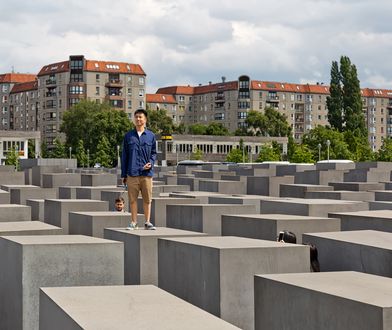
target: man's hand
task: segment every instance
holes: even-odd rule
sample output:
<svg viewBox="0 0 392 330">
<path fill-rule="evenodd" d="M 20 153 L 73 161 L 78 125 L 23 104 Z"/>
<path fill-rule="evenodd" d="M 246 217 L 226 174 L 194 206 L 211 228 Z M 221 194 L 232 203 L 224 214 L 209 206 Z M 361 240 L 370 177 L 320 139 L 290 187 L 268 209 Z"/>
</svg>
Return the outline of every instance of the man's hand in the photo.
<svg viewBox="0 0 392 330">
<path fill-rule="evenodd" d="M 125 178 L 122 178 L 123 185 L 126 185 L 127 181 L 127 177 L 123 177 Z"/>
<path fill-rule="evenodd" d="M 150 162 L 146 164 L 145 164 L 143 168 L 144 170 L 148 170 L 151 169 L 151 163 Z"/>
</svg>

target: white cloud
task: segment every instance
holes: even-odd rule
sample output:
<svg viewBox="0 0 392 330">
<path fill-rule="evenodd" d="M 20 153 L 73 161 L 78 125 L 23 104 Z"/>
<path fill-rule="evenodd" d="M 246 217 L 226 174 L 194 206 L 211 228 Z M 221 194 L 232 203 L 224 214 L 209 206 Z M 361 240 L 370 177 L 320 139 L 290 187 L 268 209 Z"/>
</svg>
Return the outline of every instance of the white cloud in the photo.
<svg viewBox="0 0 392 330">
<path fill-rule="evenodd" d="M 37 72 L 43 65 L 67 59 L 70 54 L 82 54 L 91 59 L 126 61 L 141 64 L 147 73 L 147 80 L 150 92 L 161 86 L 177 84 L 191 84 L 215 82 L 225 75 L 228 80 L 235 79 L 242 74 L 248 74 L 253 79 L 295 82 L 328 82 L 331 62 L 346 54 L 357 66 L 362 86 L 392 88 L 392 63 L 388 61 L 392 48 L 392 26 L 389 22 L 392 5 L 389 1 L 298 0 L 265 1 L 253 0 L 242 2 L 231 0 L 144 0 L 92 1 L 62 0 L 58 1 L 38 0 L 31 2 L 15 0 L 0 3 L 0 72 L 8 72 L 13 65 L 17 71 Z"/>
</svg>

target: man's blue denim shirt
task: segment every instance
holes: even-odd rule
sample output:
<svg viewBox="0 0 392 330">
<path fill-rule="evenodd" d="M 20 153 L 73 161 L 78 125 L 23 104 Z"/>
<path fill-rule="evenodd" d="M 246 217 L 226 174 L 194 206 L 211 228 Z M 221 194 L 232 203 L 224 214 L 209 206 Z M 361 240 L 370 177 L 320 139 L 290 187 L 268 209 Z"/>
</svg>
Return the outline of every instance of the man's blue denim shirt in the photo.
<svg viewBox="0 0 392 330">
<path fill-rule="evenodd" d="M 147 129 L 146 128 L 140 137 L 135 129 L 134 129 L 125 134 L 123 145 L 121 163 L 121 177 L 134 176 L 153 176 L 154 172 L 153 169 L 156 158 L 156 141 L 154 133 Z M 148 163 L 149 161 L 152 166 L 150 170 L 143 170 L 144 165 Z"/>
</svg>

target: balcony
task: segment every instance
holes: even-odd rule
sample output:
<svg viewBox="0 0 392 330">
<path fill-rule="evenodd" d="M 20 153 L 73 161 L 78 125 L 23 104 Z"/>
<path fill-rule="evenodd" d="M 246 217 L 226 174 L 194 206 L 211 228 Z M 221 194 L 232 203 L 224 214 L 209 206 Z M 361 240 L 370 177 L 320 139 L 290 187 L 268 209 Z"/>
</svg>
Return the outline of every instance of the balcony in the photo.
<svg viewBox="0 0 392 330">
<path fill-rule="evenodd" d="M 54 92 L 47 92 L 46 95 L 46 97 L 55 97 L 56 95 L 56 93 Z"/>
<path fill-rule="evenodd" d="M 47 86 L 50 85 L 56 85 L 57 83 L 58 82 L 54 79 L 47 79 L 45 82 Z"/>
<path fill-rule="evenodd" d="M 392 101 L 391 99 L 387 105 L 387 108 L 392 108 Z"/>
<path fill-rule="evenodd" d="M 119 94 L 115 94 L 107 95 L 106 94 L 105 99 L 110 101 L 111 100 L 120 100 L 124 101 L 124 99 L 121 93 Z"/>
<path fill-rule="evenodd" d="M 268 101 L 273 102 L 279 102 L 279 96 L 275 95 L 268 95 L 267 98 Z"/>
<path fill-rule="evenodd" d="M 106 81 L 105 86 L 108 87 L 121 87 L 119 88 L 123 87 L 124 84 L 122 80 L 116 79 L 108 79 L 110 80 Z"/>
<path fill-rule="evenodd" d="M 215 102 L 218 103 L 225 102 L 225 96 L 221 95 L 219 95 L 215 97 Z"/>
</svg>

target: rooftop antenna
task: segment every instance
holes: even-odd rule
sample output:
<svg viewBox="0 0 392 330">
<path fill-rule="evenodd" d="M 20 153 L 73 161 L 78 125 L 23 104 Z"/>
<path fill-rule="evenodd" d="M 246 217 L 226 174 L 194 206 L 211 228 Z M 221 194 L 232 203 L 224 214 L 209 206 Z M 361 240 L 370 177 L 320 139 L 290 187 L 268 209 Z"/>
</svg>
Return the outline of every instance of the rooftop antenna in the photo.
<svg viewBox="0 0 392 330">
<path fill-rule="evenodd" d="M 14 73 L 14 66 L 12 64 L 11 70 L 12 68 L 11 72 Z"/>
</svg>

